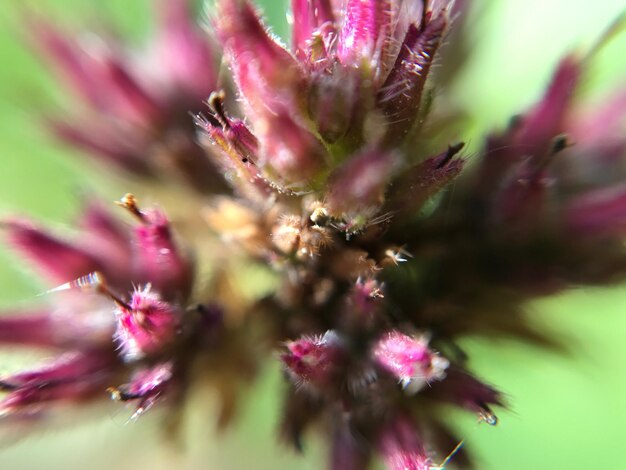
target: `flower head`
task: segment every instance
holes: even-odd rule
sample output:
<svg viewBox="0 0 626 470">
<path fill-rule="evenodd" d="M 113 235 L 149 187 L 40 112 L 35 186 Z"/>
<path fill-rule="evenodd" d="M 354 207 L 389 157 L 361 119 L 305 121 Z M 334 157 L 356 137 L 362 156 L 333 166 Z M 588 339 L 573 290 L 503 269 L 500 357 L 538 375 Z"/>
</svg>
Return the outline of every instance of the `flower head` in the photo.
<svg viewBox="0 0 626 470">
<path fill-rule="evenodd" d="M 55 359 L 32 370 L 0 377 L 0 412 L 4 419 L 31 413 L 44 415 L 48 405 L 93 400 L 107 389 L 114 400 L 133 402 L 135 419 L 170 396 L 173 411 L 200 374 L 218 392 L 222 402 L 220 423 L 225 425 L 234 410 L 239 383 L 250 380 L 264 360 L 278 359 L 285 372 L 282 436 L 299 450 L 309 428 L 321 429 L 330 446 L 330 468 L 364 469 L 378 455 L 389 469 L 433 470 L 452 447 L 460 465 L 469 464 L 440 409 L 451 405 L 465 410 L 491 426 L 498 422 L 494 409 L 505 405 L 501 392 L 475 376 L 456 341 L 464 335 L 501 335 L 547 344 L 551 341 L 524 321 L 525 301 L 579 283 L 606 283 L 626 276 L 626 256 L 623 243 L 626 201 L 621 164 L 626 144 L 620 125 L 625 115 L 623 103 L 589 113 L 581 112 L 574 98 L 588 59 L 572 54 L 561 61 L 543 98 L 505 129 L 491 134 L 471 169 L 465 169 L 464 144 L 452 139 L 450 114 L 436 106 L 438 77 L 434 66 L 464 1 L 292 0 L 292 43 L 289 49 L 270 33 L 250 0 L 219 0 L 210 24 L 233 83 L 217 80 L 214 53 L 189 18 L 185 0 L 158 4 L 166 19 L 150 51 L 169 63 L 155 75 L 144 73 L 146 65 L 104 50 L 94 56 L 78 50 L 45 21 L 38 38 L 73 87 L 99 116 L 86 127 L 57 122 L 55 126 L 66 139 L 93 150 L 136 174 L 147 175 L 158 166 L 156 154 L 164 151 L 167 169 L 176 168 L 200 193 L 197 201 L 178 200 L 167 209 L 142 209 L 130 193 L 118 201 L 134 218 L 128 227 L 97 204 L 87 206 L 75 239 L 58 236 L 18 219 L 4 223 L 8 241 L 58 286 L 48 292 L 52 305 L 0 317 L 0 343 L 55 350 Z M 259 295 L 250 284 L 242 286 L 240 273 L 251 265 L 272 274 L 273 284 Z M 202 151 L 189 127 L 195 123 Z M 209 182 L 219 174 L 222 187 Z M 444 189 L 455 183 L 454 197 Z"/>
</svg>

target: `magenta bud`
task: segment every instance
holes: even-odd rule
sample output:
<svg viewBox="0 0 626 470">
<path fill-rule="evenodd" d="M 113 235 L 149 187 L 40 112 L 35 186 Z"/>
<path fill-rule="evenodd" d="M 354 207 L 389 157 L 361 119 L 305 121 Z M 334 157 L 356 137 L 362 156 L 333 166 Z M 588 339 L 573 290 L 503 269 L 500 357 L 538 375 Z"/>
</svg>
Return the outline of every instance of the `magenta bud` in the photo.
<svg viewBox="0 0 626 470">
<path fill-rule="evenodd" d="M 253 117 L 263 116 L 268 110 L 275 111 L 277 106 L 284 106 L 286 102 L 291 106 L 298 106 L 297 102 L 305 83 L 303 72 L 294 57 L 270 36 L 250 2 L 246 0 L 221 0 L 219 4 L 215 22 L 218 34 L 239 90 L 249 106 L 248 110 Z"/>
<path fill-rule="evenodd" d="M 25 20 L 37 49 L 58 76 L 60 83 L 79 97 L 83 105 L 79 115 L 48 118 L 46 122 L 48 128 L 56 137 L 73 147 L 83 150 L 87 155 L 135 174 L 159 178 L 182 177 L 196 189 L 205 192 L 209 184 L 212 190 L 218 183 L 212 167 L 194 141 L 193 129 L 189 124 L 187 110 L 197 110 L 201 102 L 215 87 L 217 79 L 217 67 L 212 43 L 194 22 L 190 9 L 191 0 L 159 0 L 157 10 L 161 17 L 149 46 L 139 52 L 127 50 L 122 44 L 89 34 L 89 41 L 81 41 L 57 27 L 45 18 L 29 18 Z"/>
<path fill-rule="evenodd" d="M 385 465 L 388 470 L 431 470 L 431 461 L 426 452 L 422 438 L 419 435 L 413 423 L 407 417 L 397 417 L 390 422 L 382 431 L 379 438 L 378 447 Z"/>
<path fill-rule="evenodd" d="M 391 124 L 388 133 L 388 139 L 401 138 L 410 130 L 418 113 L 426 80 L 436 53 L 449 23 L 448 13 L 445 9 L 438 14 L 426 14 L 420 26 L 410 24 L 396 61 L 379 92 L 378 99 L 379 104 Z"/>
<path fill-rule="evenodd" d="M 155 405 L 159 399 L 170 390 L 174 373 L 174 364 L 170 361 L 157 364 L 149 368 L 142 369 L 134 373 L 129 383 L 123 385 L 117 388 L 110 388 L 109 391 L 113 399 L 119 401 L 131 401 L 136 403 L 136 408 L 131 418 L 134 419 L 142 415 Z"/>
<path fill-rule="evenodd" d="M 135 254 L 135 261 L 139 276 L 144 282 L 152 284 L 157 291 L 167 298 L 187 295 L 191 288 L 192 266 L 186 257 L 181 253 L 181 249 L 175 243 L 169 221 L 164 213 L 158 209 L 140 210 L 135 207 L 141 223 L 134 228 Z"/>
<path fill-rule="evenodd" d="M 353 120 L 361 98 L 360 91 L 360 81 L 357 76 L 344 68 L 335 64 L 330 72 L 325 70 L 312 75 L 308 103 L 309 113 L 315 121 L 319 134 L 328 142 L 335 142 L 346 134 L 353 124 Z"/>
<path fill-rule="evenodd" d="M 311 44 L 314 34 L 318 34 L 321 27 L 327 23 L 334 24 L 334 16 L 330 0 L 291 0 L 291 9 L 293 25 L 292 28 L 292 48 L 296 57 L 303 62 L 311 57 Z"/>
<path fill-rule="evenodd" d="M 344 353 L 344 345 L 335 331 L 328 331 L 324 335 L 312 337 L 304 337 L 286 344 L 287 351 L 282 353 L 280 357 L 290 377 L 296 385 L 316 389 L 320 389 L 332 384 L 336 378 Z"/>
<path fill-rule="evenodd" d="M 118 304 L 115 313 L 117 320 L 117 328 L 115 337 L 120 346 L 125 360 L 132 361 L 161 351 L 175 340 L 177 336 L 182 315 L 178 308 L 162 300 L 156 292 L 151 291 L 151 286 L 147 285 L 142 289 L 135 289 L 128 304 Z"/>
<path fill-rule="evenodd" d="M 255 128 L 260 140 L 264 144 L 260 150 L 259 165 L 269 180 L 273 181 L 282 186 L 293 189 L 309 182 L 321 168 L 326 158 L 326 152 L 316 137 L 298 123 L 285 109 L 275 114 L 266 116 L 262 121 L 257 121 Z"/>
<path fill-rule="evenodd" d="M 61 308 L 47 310 L 37 310 L 0 313 L 0 345 L 8 345 L 22 347 L 62 348 L 72 348 L 83 347 L 90 343 L 110 339 L 112 325 L 93 318 L 99 314 L 93 312 L 88 315 L 76 314 L 75 309 L 87 307 L 84 302 L 73 302 L 69 298 L 64 300 Z"/>
<path fill-rule="evenodd" d="M 443 380 L 446 376 L 446 370 L 449 365 L 449 361 L 428 347 L 429 339 L 424 336 L 415 338 L 396 331 L 391 331 L 383 336 L 377 343 L 372 351 L 372 355 L 377 364 L 396 378 L 407 392 L 413 394 L 432 382 Z"/>
<path fill-rule="evenodd" d="M 338 37 L 337 56 L 342 64 L 358 68 L 366 71 L 370 69 L 372 73 L 370 77 L 376 80 L 386 75 L 386 67 L 389 60 L 390 51 L 393 47 L 392 40 L 396 3 L 390 0 L 347 0 L 343 25 Z"/>
<path fill-rule="evenodd" d="M 454 158 L 463 147 L 463 142 L 449 147 L 447 151 L 426 160 L 402 172 L 397 179 L 389 193 L 386 208 L 395 213 L 412 215 L 419 211 L 427 201 L 460 174 L 464 166 L 464 159 Z"/>
</svg>

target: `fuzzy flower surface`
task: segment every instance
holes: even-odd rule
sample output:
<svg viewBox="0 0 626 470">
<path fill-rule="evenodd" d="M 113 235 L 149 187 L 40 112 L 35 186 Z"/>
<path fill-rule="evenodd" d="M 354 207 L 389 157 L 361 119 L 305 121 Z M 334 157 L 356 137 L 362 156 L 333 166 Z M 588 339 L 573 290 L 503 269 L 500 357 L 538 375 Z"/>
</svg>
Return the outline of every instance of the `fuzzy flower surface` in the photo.
<svg viewBox="0 0 626 470">
<path fill-rule="evenodd" d="M 467 335 L 510 337 L 546 345 L 551 342 L 525 320 L 525 302 L 575 285 L 615 283 L 626 275 L 625 92 L 620 89 L 609 103 L 590 110 L 574 99 L 589 58 L 572 54 L 561 60 L 543 97 L 504 128 L 491 134 L 470 166 L 462 143 L 454 139 L 456 121 L 438 98 L 453 73 L 444 58 L 456 50 L 454 28 L 464 26 L 465 2 L 446 0 L 291 0 L 291 46 L 285 46 L 268 31 L 257 8 L 250 0 L 218 0 L 205 32 L 193 21 L 190 1 L 155 1 L 162 20 L 142 60 L 118 47 L 87 51 L 41 17 L 33 21 L 33 40 L 70 90 L 82 100 L 82 118 L 49 118 L 55 135 L 108 166 L 152 185 L 192 187 L 197 200 L 180 202 L 165 210 L 142 204 L 130 193 L 118 200 L 118 214 L 88 197 L 73 236 L 58 234 L 20 217 L 3 222 L 6 241 L 50 282 L 47 305 L 0 315 L 0 344 L 13 348 L 37 348 L 52 352 L 51 360 L 0 378 L 0 426 L 37 422 L 56 406 L 85 404 L 108 397 L 131 404 L 133 419 L 160 405 L 176 415 L 195 382 L 209 383 L 221 400 L 220 424 L 227 424 L 235 411 L 238 394 L 267 362 L 278 361 L 285 372 L 280 437 L 299 451 L 309 430 L 321 432 L 329 448 L 328 469 L 365 469 L 380 460 L 391 470 L 433 470 L 454 448 L 453 463 L 464 468 L 473 464 L 446 421 L 446 408 L 462 408 L 490 426 L 499 422 L 494 411 L 507 405 L 498 389 L 472 370 L 456 341 Z M 241 263 L 262 267 L 277 281 L 270 291 L 254 298 L 235 282 Z M 210 275 L 200 275 L 202 265 L 212 265 Z"/>
</svg>

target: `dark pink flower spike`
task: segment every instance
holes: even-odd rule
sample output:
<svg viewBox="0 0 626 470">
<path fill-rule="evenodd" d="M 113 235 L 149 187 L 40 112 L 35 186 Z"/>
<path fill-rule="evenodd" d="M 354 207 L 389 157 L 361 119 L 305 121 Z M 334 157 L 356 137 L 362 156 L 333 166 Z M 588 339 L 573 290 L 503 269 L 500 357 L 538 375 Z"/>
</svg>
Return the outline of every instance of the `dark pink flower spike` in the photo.
<svg viewBox="0 0 626 470">
<path fill-rule="evenodd" d="M 134 227 L 134 267 L 137 277 L 132 280 L 149 283 L 166 298 L 171 298 L 175 299 L 184 297 L 190 292 L 193 274 L 193 266 L 175 243 L 170 223 L 165 214 L 159 209 L 142 210 L 138 207 L 137 202 L 133 195 L 127 193 L 118 204 L 124 207 L 139 220 L 139 224 Z"/>
<path fill-rule="evenodd" d="M 378 103 L 390 123 L 387 137 L 389 142 L 402 138 L 409 132 L 417 116 L 427 78 L 436 53 L 444 36 L 449 23 L 447 7 L 438 14 L 430 12 L 425 14 L 421 25 L 410 24 L 396 61 L 383 85 L 378 95 Z"/>
<path fill-rule="evenodd" d="M 377 343 L 372 352 L 373 358 L 378 365 L 398 379 L 403 388 L 409 393 L 413 394 L 432 382 L 443 380 L 446 376 L 446 371 L 449 365 L 449 361 L 432 350 L 428 347 L 429 339 L 424 336 L 415 338 L 396 331 L 392 331 L 384 335 Z"/>
<path fill-rule="evenodd" d="M 333 331 L 328 331 L 324 335 L 312 337 L 304 337 L 286 344 L 287 351 L 280 356 L 286 370 L 294 383 L 299 387 L 303 387 L 310 391 L 317 391 L 336 386 L 337 374 L 340 370 L 344 355 L 344 345 L 337 333 Z"/>
<path fill-rule="evenodd" d="M 342 64 L 353 67 L 358 68 L 365 78 L 370 78 L 377 82 L 385 77 L 389 63 L 389 53 L 393 49 L 392 40 L 392 33 L 395 26 L 394 22 L 397 12 L 397 2 L 390 0 L 347 0 L 342 28 L 339 34 L 337 50 L 337 57 Z"/>
<path fill-rule="evenodd" d="M 431 470 L 431 461 L 426 452 L 422 438 L 418 434 L 412 421 L 405 417 L 396 417 L 390 421 L 380 434 L 378 445 L 379 451 L 388 470 Z"/>
<path fill-rule="evenodd" d="M 295 58 L 269 35 L 252 5 L 246 0 L 220 0 L 215 22 L 218 35 L 223 47 L 239 90 L 248 106 L 246 111 L 253 120 L 279 108 L 286 106 L 293 108 L 293 113 L 301 109 L 304 103 L 299 103 L 305 84 L 304 74 Z"/>
<path fill-rule="evenodd" d="M 37 406 L 47 402 L 76 401 L 92 397 L 101 392 L 112 377 L 115 365 L 115 356 L 108 350 L 69 351 L 36 369 L 0 378 L 0 391 L 5 391 L 9 394 L 0 401 L 0 417 L 7 416 L 24 410 L 32 406 Z"/>
<path fill-rule="evenodd" d="M 337 169 L 329 178 L 329 186 L 326 203 L 330 214 L 347 222 L 351 227 L 362 228 L 379 209 L 384 201 L 385 194 L 388 184 L 398 165 L 398 159 L 396 154 L 375 150 L 370 150 L 354 157 Z"/>
<path fill-rule="evenodd" d="M 173 362 L 170 361 L 157 364 L 149 368 L 141 369 L 134 373 L 129 383 L 123 385 L 117 388 L 110 388 L 108 389 L 113 399 L 118 401 L 131 402 L 136 403 L 136 409 L 130 419 L 135 419 L 141 416 L 151 408 L 171 390 L 174 373 L 174 366 Z"/>
<path fill-rule="evenodd" d="M 142 289 L 136 289 L 133 293 L 130 300 L 127 304 L 118 302 L 115 312 L 117 320 L 117 329 L 115 337 L 120 346 L 124 359 L 128 362 L 161 352 L 175 341 L 179 330 L 182 314 L 179 308 L 166 302 L 148 285 Z"/>
</svg>

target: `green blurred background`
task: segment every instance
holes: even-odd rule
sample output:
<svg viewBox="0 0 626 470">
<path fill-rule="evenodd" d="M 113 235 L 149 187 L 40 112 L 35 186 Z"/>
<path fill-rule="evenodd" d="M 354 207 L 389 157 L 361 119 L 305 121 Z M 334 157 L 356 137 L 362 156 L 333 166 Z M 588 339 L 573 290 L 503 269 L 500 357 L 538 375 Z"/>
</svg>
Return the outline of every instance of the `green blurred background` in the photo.
<svg viewBox="0 0 626 470">
<path fill-rule="evenodd" d="M 498 385 L 509 397 L 512 409 L 500 412 L 500 424 L 494 428 L 478 424 L 473 416 L 461 414 L 451 416 L 482 469 L 526 469 L 613 470 L 626 469 L 623 453 L 626 429 L 626 285 L 604 289 L 576 289 L 558 297 L 538 301 L 529 306 L 533 321 L 570 341 L 574 353 L 566 357 L 507 342 L 495 344 L 469 337 L 464 344 L 471 356 L 471 367 L 488 381 Z M 138 423 L 126 424 L 127 412 L 115 407 L 80 415 L 67 411 L 63 426 L 54 426 L 9 445 L 15 437 L 0 425 L 0 468 L 57 469 L 163 469 L 175 467 L 194 469 L 324 469 L 323 443 L 312 438 L 306 459 L 299 459 L 273 443 L 278 412 L 275 392 L 281 383 L 276 369 L 270 369 L 248 393 L 237 426 L 218 437 L 213 433 L 215 404 L 210 396 L 197 397 L 188 410 L 185 445 L 177 445 L 159 440 L 159 415 L 151 412 Z M 471 111 L 473 125 L 465 137 L 476 147 L 489 128 L 503 125 L 509 117 L 531 104 L 540 94 L 557 59 L 572 48 L 587 48 L 624 8 L 624 0 L 507 0 L 476 1 L 469 25 L 472 31 L 472 55 L 453 95 Z M 30 56 L 19 39 L 18 0 L 0 1 L 0 215 L 22 212 L 57 223 L 70 220 L 78 205 L 77 190 L 89 186 L 98 178 L 72 153 L 51 143 L 37 127 L 36 113 L 63 105 L 63 95 L 45 69 Z M 110 21 L 136 42 L 152 25 L 147 0 L 49 0 L 30 3 L 31 7 L 70 23 Z M 598 55 L 584 92 L 593 97 L 617 85 L 626 86 L 625 32 Z M 32 301 L 42 287 L 29 273 L 18 269 L 10 253 L 0 253 L 0 302 L 5 306 Z M 286 38 L 285 0 L 266 0 L 261 2 L 277 33 Z M 100 194 L 111 199 L 130 189 L 113 180 Z M 14 358 L 0 355 L 0 373 L 10 367 Z"/>
</svg>

